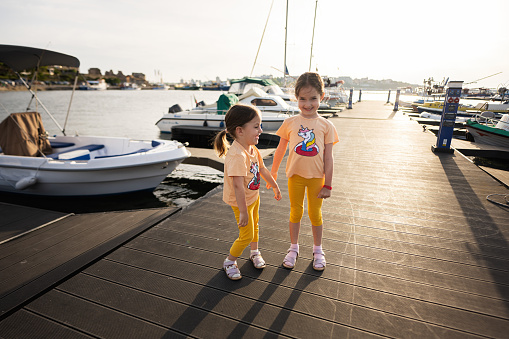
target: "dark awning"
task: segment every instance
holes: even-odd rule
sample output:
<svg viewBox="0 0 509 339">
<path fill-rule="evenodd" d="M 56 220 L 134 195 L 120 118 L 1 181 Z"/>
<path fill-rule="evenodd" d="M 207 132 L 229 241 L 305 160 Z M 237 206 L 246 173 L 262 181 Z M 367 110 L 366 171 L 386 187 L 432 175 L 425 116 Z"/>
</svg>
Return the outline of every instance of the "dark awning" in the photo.
<svg viewBox="0 0 509 339">
<path fill-rule="evenodd" d="M 275 85 L 276 83 L 271 79 L 267 79 L 248 77 L 244 77 L 244 78 L 230 81 L 231 84 L 244 82 L 247 83 L 253 83 L 258 84 L 262 86 L 266 86 Z"/>
<path fill-rule="evenodd" d="M 36 68 L 38 66 L 49 66 L 58 65 L 78 68 L 80 64 L 79 60 L 72 56 L 48 50 L 28 47 L 9 45 L 0 45 L 0 62 L 2 62 L 17 72 L 28 69 Z"/>
</svg>

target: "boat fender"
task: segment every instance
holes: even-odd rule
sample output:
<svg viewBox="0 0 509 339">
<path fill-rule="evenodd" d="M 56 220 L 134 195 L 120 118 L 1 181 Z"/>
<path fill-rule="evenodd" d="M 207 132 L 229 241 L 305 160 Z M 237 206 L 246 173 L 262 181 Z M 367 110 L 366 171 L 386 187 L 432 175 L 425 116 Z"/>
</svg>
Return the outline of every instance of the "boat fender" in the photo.
<svg viewBox="0 0 509 339">
<path fill-rule="evenodd" d="M 18 190 L 23 190 L 33 185 L 37 182 L 37 178 L 35 177 L 25 177 L 16 182 L 15 187 Z"/>
</svg>

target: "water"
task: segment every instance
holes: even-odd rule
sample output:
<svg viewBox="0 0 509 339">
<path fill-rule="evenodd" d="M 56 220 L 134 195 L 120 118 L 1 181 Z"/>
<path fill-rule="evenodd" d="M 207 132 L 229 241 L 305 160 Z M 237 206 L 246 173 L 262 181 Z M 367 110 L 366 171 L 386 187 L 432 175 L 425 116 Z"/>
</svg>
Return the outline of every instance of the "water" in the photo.
<svg viewBox="0 0 509 339">
<path fill-rule="evenodd" d="M 112 90 L 108 91 L 76 91 L 74 95 L 68 121 L 65 129 L 67 134 L 71 135 L 77 132 L 82 135 L 94 135 L 124 137 L 129 137 L 135 139 L 146 139 L 161 138 L 159 130 L 155 124 L 172 104 L 178 104 L 184 109 L 190 109 L 194 104 L 194 99 L 208 103 L 215 102 L 221 93 L 217 91 L 174 91 L 152 90 L 133 91 Z M 38 97 L 63 128 L 72 91 L 40 91 Z M 0 91 L 0 121 L 13 112 L 25 112 L 31 96 L 27 91 L 5 92 Z M 37 110 L 41 113 L 45 129 L 51 134 L 58 134 L 60 130 L 39 105 Z M 37 107 L 34 103 L 30 107 Z"/>
<path fill-rule="evenodd" d="M 152 90 L 133 91 L 112 90 L 108 91 L 75 91 L 67 123 L 65 123 L 72 91 L 40 91 L 37 96 L 69 136 L 74 134 L 123 137 L 138 139 L 170 138 L 169 134 L 161 134 L 155 123 L 167 112 L 170 105 L 179 104 L 184 110 L 194 107 L 196 101 L 203 101 L 208 104 L 215 102 L 222 93 L 217 91 L 174 91 Z M 0 195 L 0 201 L 66 212 L 81 213 L 171 206 L 184 207 L 205 194 L 223 182 L 223 172 L 207 167 L 182 164 L 173 172 L 151 193 L 132 194 L 123 196 L 102 198 L 75 198 L 71 199 L 51 198 L 35 198 L 13 195 Z M 0 92 L 0 122 L 12 112 L 25 112 L 32 96 L 28 91 Z M 60 130 L 37 102 L 32 101 L 31 107 L 41 113 L 45 129 L 51 134 L 61 134 Z M 363 91 L 362 100 L 372 100 L 387 101 L 388 91 Z M 359 97 L 358 91 L 354 91 L 353 97 L 354 103 Z M 391 91 L 391 103 L 395 98 L 395 91 Z M 412 102 L 417 97 L 411 96 Z"/>
<path fill-rule="evenodd" d="M 161 134 L 155 124 L 172 105 L 178 104 L 184 109 L 191 108 L 196 100 L 211 103 L 217 100 L 221 92 L 211 91 L 170 91 L 154 90 L 132 91 L 110 90 L 112 91 L 75 91 L 68 120 L 65 130 L 67 135 L 75 134 L 126 137 L 137 139 L 169 138 L 169 134 Z M 151 193 L 140 193 L 100 198 L 45 198 L 29 197 L 22 195 L 0 194 L 0 201 L 58 211 L 80 213 L 164 207 L 169 206 L 184 207 L 202 196 L 223 182 L 223 173 L 209 167 L 181 164 Z M 40 91 L 37 96 L 63 128 L 72 91 Z M 12 112 L 25 112 L 32 96 L 26 91 L 4 92 L 0 90 L 0 122 Z M 40 105 L 32 102 L 31 108 L 41 113 L 45 129 L 51 134 L 61 134 L 59 129 Z"/>
</svg>

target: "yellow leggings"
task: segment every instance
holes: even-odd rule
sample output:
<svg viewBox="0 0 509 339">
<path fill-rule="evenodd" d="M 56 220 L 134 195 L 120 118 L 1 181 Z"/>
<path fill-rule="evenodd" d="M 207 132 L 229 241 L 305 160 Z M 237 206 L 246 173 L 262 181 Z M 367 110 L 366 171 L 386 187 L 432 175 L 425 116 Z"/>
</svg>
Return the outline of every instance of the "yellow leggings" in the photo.
<svg viewBox="0 0 509 339">
<path fill-rule="evenodd" d="M 317 197 L 324 184 L 324 178 L 313 178 L 307 179 L 297 175 L 294 175 L 288 179 L 289 196 L 291 205 L 290 218 L 290 222 L 297 223 L 301 221 L 304 210 L 304 196 L 307 187 L 308 213 L 312 226 L 321 226 L 323 223 L 321 210 L 323 199 Z"/>
<path fill-rule="evenodd" d="M 247 246 L 252 242 L 258 242 L 259 238 L 259 207 L 260 199 L 259 197 L 255 202 L 248 206 L 248 225 L 243 227 L 239 227 L 239 236 L 234 242 L 230 249 L 230 254 L 235 257 L 239 257 Z M 240 212 L 238 207 L 232 206 L 235 216 L 238 225 Z"/>
</svg>

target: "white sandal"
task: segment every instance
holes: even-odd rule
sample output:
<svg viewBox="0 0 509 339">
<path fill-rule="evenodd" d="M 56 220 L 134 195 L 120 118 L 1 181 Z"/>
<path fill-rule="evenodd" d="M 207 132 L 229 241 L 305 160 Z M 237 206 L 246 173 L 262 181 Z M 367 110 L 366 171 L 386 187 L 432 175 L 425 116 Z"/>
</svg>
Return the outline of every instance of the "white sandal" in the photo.
<svg viewBox="0 0 509 339">
<path fill-rule="evenodd" d="M 285 257 L 282 264 L 285 268 L 292 269 L 294 268 L 299 254 L 300 253 L 296 250 L 291 248 L 289 249 L 288 250 L 287 254 Z M 290 252 L 294 252 L 298 255 L 295 258 L 291 256 L 289 256 Z"/>
<path fill-rule="evenodd" d="M 242 278 L 242 276 L 238 267 L 236 263 L 232 263 L 234 264 L 227 265 L 223 264 L 223 268 L 226 273 L 227 277 L 232 280 L 238 280 Z"/>
<path fill-rule="evenodd" d="M 251 255 L 250 259 L 252 262 L 255 268 L 260 269 L 262 269 L 266 267 L 266 264 L 263 258 L 262 257 L 260 252 L 254 253 L 256 254 Z"/>
<path fill-rule="evenodd" d="M 317 252 L 313 252 L 313 269 L 317 271 L 322 271 L 324 270 L 326 266 L 326 262 L 325 258 L 324 253 L 323 251 L 315 251 Z"/>
</svg>

